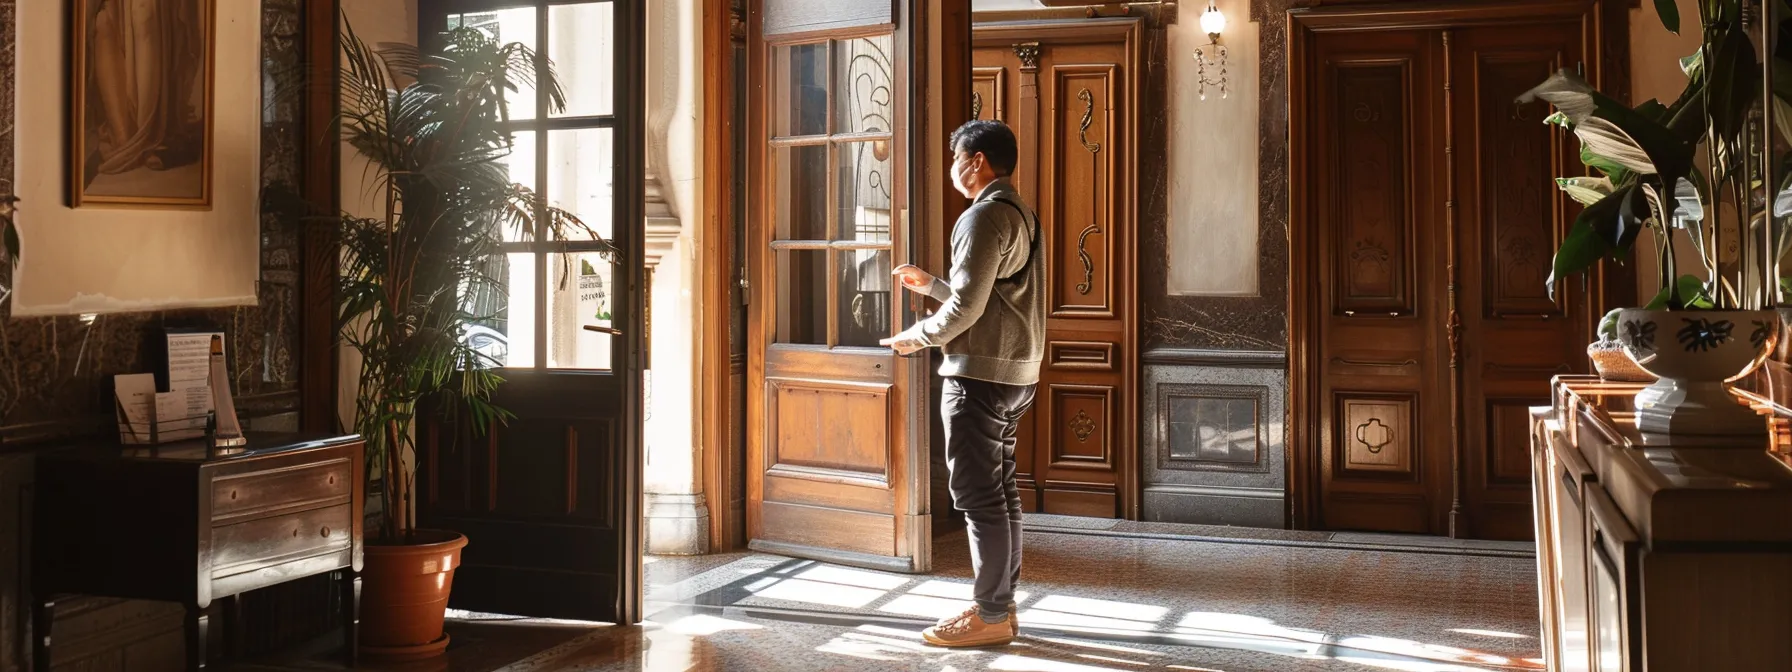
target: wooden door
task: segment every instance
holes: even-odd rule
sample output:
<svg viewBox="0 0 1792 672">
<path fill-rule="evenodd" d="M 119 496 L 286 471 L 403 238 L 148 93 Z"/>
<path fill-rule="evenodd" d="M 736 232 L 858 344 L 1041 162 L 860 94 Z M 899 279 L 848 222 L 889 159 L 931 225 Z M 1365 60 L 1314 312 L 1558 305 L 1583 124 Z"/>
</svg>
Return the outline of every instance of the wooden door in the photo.
<svg viewBox="0 0 1792 672">
<path fill-rule="evenodd" d="M 1517 105 L 1513 99 L 1563 67 L 1616 79 L 1593 55 L 1601 50 L 1592 40 L 1611 39 L 1618 4 L 1564 0 L 1523 5 L 1480 3 L 1379 15 L 1313 9 L 1291 13 L 1291 170 L 1298 177 L 1291 210 L 1290 387 L 1296 524 L 1327 528 L 1428 533 L 1494 539 L 1531 539 L 1528 407 L 1548 404 L 1550 377 L 1587 369 L 1584 348 L 1602 304 L 1629 285 L 1602 271 L 1551 296 L 1545 286 L 1554 250 L 1579 209 L 1554 188 L 1554 177 L 1579 173 L 1578 145 L 1544 125 L 1546 104 Z"/>
<path fill-rule="evenodd" d="M 1553 252 L 1580 208 L 1554 188 L 1553 177 L 1578 172 L 1578 144 L 1541 122 L 1551 111 L 1545 102 L 1518 105 L 1513 100 L 1556 71 L 1583 63 L 1580 23 L 1565 23 L 1449 30 L 1449 59 L 1458 221 L 1460 346 L 1463 481 L 1461 509 L 1467 514 L 1458 535 L 1497 539 L 1528 539 L 1534 536 L 1530 516 L 1528 407 L 1549 405 L 1550 377 L 1587 369 L 1583 334 L 1589 333 L 1583 294 L 1563 290 L 1553 298 L 1546 288 Z"/>
<path fill-rule="evenodd" d="M 1048 262 L 1046 358 L 1036 403 L 1022 424 L 1017 446 L 1017 477 L 1027 511 L 1110 518 L 1127 516 L 1136 499 L 1135 320 L 1134 181 L 1139 20 L 1106 20 L 993 26 L 976 28 L 972 88 L 973 116 L 1003 120 L 1015 130 L 1021 155 L 1013 182 L 1039 214 Z"/>
<path fill-rule="evenodd" d="M 1389 31 L 1370 33 L 1325 33 L 1314 38 L 1302 91 L 1310 109 L 1307 170 L 1294 184 L 1309 184 L 1317 293 L 1312 316 L 1316 325 L 1322 521 L 1326 528 L 1442 533 L 1446 530 L 1452 462 L 1447 362 L 1441 328 L 1445 321 L 1444 209 L 1439 192 L 1445 153 L 1439 140 L 1444 109 L 1437 34 L 1431 31 Z"/>
<path fill-rule="evenodd" d="M 749 38 L 750 228 L 746 254 L 750 268 L 747 522 L 751 549 L 899 571 L 926 571 L 930 563 L 924 357 L 900 358 L 877 342 L 905 327 L 907 297 L 892 293 L 891 269 L 912 259 L 906 212 L 909 201 L 909 39 L 889 0 L 833 1 L 763 0 L 749 4 Z"/>
<path fill-rule="evenodd" d="M 512 179 L 576 214 L 619 249 L 616 255 L 598 253 L 603 244 L 587 237 L 552 241 L 540 231 L 512 236 L 491 271 L 508 279 L 508 296 L 466 296 L 469 311 L 495 316 L 469 335 L 472 344 L 506 364 L 494 402 L 516 416 L 484 437 L 438 421 L 419 423 L 418 525 L 463 532 L 468 538 L 449 606 L 483 612 L 633 624 L 641 618 L 640 552 L 642 349 L 642 180 L 644 97 L 642 91 L 643 4 L 640 0 L 565 2 L 501 0 L 424 0 L 419 13 L 425 40 L 454 25 L 483 29 L 502 42 L 522 42 L 549 58 L 569 96 L 565 114 L 547 114 L 546 93 L 523 87 L 511 107 L 517 149 L 504 163 Z M 615 336 L 584 329 L 588 325 L 618 330 Z"/>
</svg>

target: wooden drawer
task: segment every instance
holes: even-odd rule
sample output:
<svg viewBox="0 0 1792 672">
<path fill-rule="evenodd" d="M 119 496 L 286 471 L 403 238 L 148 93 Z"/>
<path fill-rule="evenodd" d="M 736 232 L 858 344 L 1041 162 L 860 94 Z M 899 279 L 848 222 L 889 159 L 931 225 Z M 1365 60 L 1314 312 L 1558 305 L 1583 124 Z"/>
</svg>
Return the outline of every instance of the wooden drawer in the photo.
<svg viewBox="0 0 1792 672">
<path fill-rule="evenodd" d="M 214 577 L 227 575 L 267 565 L 349 547 L 351 543 L 352 506 L 345 504 L 269 517 L 214 528 L 212 543 Z"/>
<path fill-rule="evenodd" d="M 288 507 L 315 508 L 346 501 L 352 493 L 353 464 L 346 457 L 327 461 L 275 469 L 220 476 L 212 481 L 212 516 L 216 525 L 228 525 L 240 519 Z"/>
</svg>

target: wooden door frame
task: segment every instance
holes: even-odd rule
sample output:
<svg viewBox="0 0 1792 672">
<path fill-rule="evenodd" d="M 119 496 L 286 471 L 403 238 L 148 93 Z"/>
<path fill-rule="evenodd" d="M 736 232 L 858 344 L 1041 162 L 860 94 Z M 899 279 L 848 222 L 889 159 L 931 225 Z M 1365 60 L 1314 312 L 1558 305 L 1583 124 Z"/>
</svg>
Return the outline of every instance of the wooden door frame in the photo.
<svg viewBox="0 0 1792 672">
<path fill-rule="evenodd" d="M 731 359 L 730 344 L 733 310 L 731 301 L 738 250 L 734 246 L 734 230 L 745 223 L 734 221 L 732 207 L 735 197 L 733 159 L 734 140 L 739 130 L 734 128 L 734 33 L 737 21 L 729 2 L 706 2 L 701 24 L 703 89 L 702 118 L 704 122 L 702 175 L 705 216 L 699 234 L 699 288 L 702 310 L 698 310 L 698 417 L 705 419 L 697 436 L 703 449 L 701 481 L 709 516 L 709 551 L 715 552 L 733 551 L 731 530 L 746 524 L 732 516 L 732 429 L 745 419 L 734 415 L 731 399 Z"/>
<path fill-rule="evenodd" d="M 1312 213 L 1315 209 L 1303 178 L 1312 168 L 1308 150 L 1312 125 L 1307 89 L 1313 74 L 1304 67 L 1316 36 L 1320 33 L 1437 29 L 1573 20 L 1582 22 L 1583 51 L 1598 55 L 1587 64 L 1588 80 L 1622 102 L 1629 101 L 1629 12 L 1637 0 L 1436 0 L 1367 2 L 1308 0 L 1308 6 L 1288 10 L 1289 195 L 1289 241 L 1287 413 L 1285 428 L 1288 474 L 1288 519 L 1293 529 L 1314 529 L 1321 526 L 1321 438 L 1325 431 L 1318 424 L 1321 398 L 1319 325 L 1324 296 L 1314 271 L 1319 262 Z M 1586 324 L 1595 325 L 1608 306 L 1627 305 L 1635 301 L 1635 271 L 1608 261 L 1589 273 Z M 1456 437 L 1451 495 L 1461 498 L 1460 437 Z M 1452 367 L 1459 361 L 1457 338 L 1450 338 Z"/>
<path fill-rule="evenodd" d="M 299 422 L 305 431 L 332 432 L 339 429 L 336 313 L 338 275 L 340 271 L 340 230 L 335 226 L 311 226 L 303 228 L 300 290 L 299 357 Z M 339 112 L 340 0 L 313 0 L 305 5 L 303 38 L 306 64 L 305 108 L 301 187 L 304 199 L 315 213 L 331 215 L 340 212 L 340 138 L 337 117 Z"/>
<path fill-rule="evenodd" d="M 1122 205 L 1122 216 L 1131 224 L 1131 231 L 1115 244 L 1116 258 L 1109 261 L 1122 271 L 1114 274 L 1121 280 L 1121 300 L 1131 297 L 1123 312 L 1120 354 L 1122 403 L 1118 413 L 1119 429 L 1115 434 L 1123 448 L 1118 451 L 1116 492 L 1121 519 L 1138 520 L 1141 514 L 1143 461 L 1141 457 L 1139 406 L 1143 394 L 1139 356 L 1141 347 L 1138 318 L 1141 307 L 1138 291 L 1138 242 L 1140 233 L 1138 186 L 1140 182 L 1141 150 L 1139 142 L 1145 48 L 1142 41 L 1147 17 L 1131 16 L 1110 18 L 1038 19 L 973 24 L 972 47 L 1009 46 L 1021 42 L 1050 42 L 1057 44 L 1104 43 L 1117 41 L 1123 43 L 1125 74 L 1117 80 L 1125 87 L 1121 100 L 1129 114 L 1123 127 L 1124 142 L 1129 154 L 1120 163 L 1124 174 L 1115 200 Z M 930 260 L 943 267 L 947 251 L 943 243 Z"/>
</svg>

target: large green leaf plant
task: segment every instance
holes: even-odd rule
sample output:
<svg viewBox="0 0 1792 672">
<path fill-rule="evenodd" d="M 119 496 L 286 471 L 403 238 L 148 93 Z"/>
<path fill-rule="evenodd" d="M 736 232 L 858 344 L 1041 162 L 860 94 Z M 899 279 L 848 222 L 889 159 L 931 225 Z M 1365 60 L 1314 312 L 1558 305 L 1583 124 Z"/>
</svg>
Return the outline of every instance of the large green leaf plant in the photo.
<svg viewBox="0 0 1792 672">
<path fill-rule="evenodd" d="M 341 128 L 344 140 L 369 160 L 368 186 L 383 211 L 371 216 L 345 214 L 329 221 L 340 229 L 342 260 L 337 314 L 340 339 L 361 356 L 353 427 L 367 442 L 370 475 L 376 475 L 383 501 L 378 537 L 405 542 L 413 522 L 408 507 L 415 476 L 414 465 L 403 457 L 414 444 L 412 428 L 421 401 L 451 416 L 465 410 L 480 432 L 511 415 L 491 402 L 500 364 L 466 338 L 470 326 L 502 319 L 504 290 L 503 243 L 543 233 L 562 240 L 575 233 L 598 240 L 597 234 L 575 217 L 510 179 L 506 163 L 513 149 L 506 98 L 523 88 L 544 87 L 552 109 L 564 108 L 564 95 L 550 68 L 521 43 L 500 43 L 478 29 L 458 28 L 443 35 L 443 48 L 427 54 L 410 45 L 382 44 L 376 51 L 345 27 L 343 39 Z"/>
<path fill-rule="evenodd" d="M 1654 230 L 1661 291 L 1646 308 L 1675 310 L 1753 307 L 1776 286 L 1763 287 L 1742 269 L 1724 273 L 1718 258 L 1719 246 L 1744 250 L 1738 258 L 1749 259 L 1765 251 L 1779 259 L 1792 241 L 1783 224 L 1792 209 L 1786 166 L 1776 166 L 1772 176 L 1762 177 L 1761 151 L 1772 151 L 1775 139 L 1792 140 L 1792 41 L 1775 39 L 1772 93 L 1774 131 L 1763 133 L 1759 127 L 1763 80 L 1756 17 L 1770 3 L 1776 35 L 1789 29 L 1787 0 L 1698 0 L 1701 40 L 1700 49 L 1680 62 L 1688 84 L 1669 106 L 1652 99 L 1631 108 L 1599 92 L 1573 72 L 1562 70 L 1519 98 L 1521 104 L 1543 99 L 1557 110 L 1545 121 L 1573 134 L 1581 144 L 1580 161 L 1591 170 L 1587 175 L 1558 178 L 1559 189 L 1584 206 L 1556 253 L 1548 283 L 1552 293 L 1565 276 L 1587 270 L 1605 258 L 1626 260 L 1642 230 Z M 1685 235 L 1700 259 L 1700 275 L 1680 273 L 1671 241 Z M 1723 240 L 1723 218 L 1730 212 L 1756 213 L 1733 243 Z M 1678 34 L 1681 20 L 1674 0 L 1654 0 L 1664 27 Z M 1765 184 L 1775 184 L 1772 217 L 1766 217 Z M 1771 242 L 1762 241 L 1761 226 L 1769 226 Z"/>
</svg>

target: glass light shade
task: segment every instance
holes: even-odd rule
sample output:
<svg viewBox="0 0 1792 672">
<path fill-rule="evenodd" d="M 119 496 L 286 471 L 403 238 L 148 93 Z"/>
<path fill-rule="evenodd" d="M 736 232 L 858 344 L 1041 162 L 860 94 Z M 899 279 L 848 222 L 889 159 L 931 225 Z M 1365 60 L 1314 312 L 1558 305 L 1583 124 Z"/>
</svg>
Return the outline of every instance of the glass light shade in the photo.
<svg viewBox="0 0 1792 672">
<path fill-rule="evenodd" d="M 1209 7 L 1200 17 L 1199 24 L 1204 33 L 1216 36 L 1224 31 L 1226 24 L 1226 18 L 1211 2 Z"/>
</svg>

